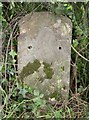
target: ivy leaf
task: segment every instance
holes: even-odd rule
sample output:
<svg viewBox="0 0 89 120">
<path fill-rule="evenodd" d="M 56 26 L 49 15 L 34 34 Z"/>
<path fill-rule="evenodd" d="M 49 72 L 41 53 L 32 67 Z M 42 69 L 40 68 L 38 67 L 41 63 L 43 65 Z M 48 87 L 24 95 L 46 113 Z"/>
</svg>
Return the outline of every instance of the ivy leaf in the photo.
<svg viewBox="0 0 89 120">
<path fill-rule="evenodd" d="M 9 55 L 13 56 L 11 57 L 13 58 L 18 54 L 13 50 L 12 49 L 9 53 Z"/>
<path fill-rule="evenodd" d="M 60 109 L 59 111 L 55 111 L 55 118 L 59 118 L 59 120 L 62 116 L 61 113 L 62 111 Z"/>
<path fill-rule="evenodd" d="M 25 96 L 27 92 L 27 90 L 23 88 L 23 90 L 21 87 L 19 94 L 21 94 L 25 99 Z"/>
<path fill-rule="evenodd" d="M 34 90 L 34 96 L 39 96 L 40 94 L 38 90 Z"/>
<path fill-rule="evenodd" d="M 36 106 L 43 106 L 41 105 L 45 104 L 45 100 L 41 99 L 39 98 L 41 97 L 35 97 L 34 99 L 33 97 L 33 102 L 34 102 Z"/>
<path fill-rule="evenodd" d="M 43 98 L 44 96 L 44 94 L 40 94 L 40 96 L 38 97 Z"/>
<path fill-rule="evenodd" d="M 17 61 L 14 59 L 13 62 L 14 63 Z"/>
<path fill-rule="evenodd" d="M 78 40 L 76 39 L 74 40 L 73 41 L 73 46 L 76 48 L 78 45 Z"/>
</svg>

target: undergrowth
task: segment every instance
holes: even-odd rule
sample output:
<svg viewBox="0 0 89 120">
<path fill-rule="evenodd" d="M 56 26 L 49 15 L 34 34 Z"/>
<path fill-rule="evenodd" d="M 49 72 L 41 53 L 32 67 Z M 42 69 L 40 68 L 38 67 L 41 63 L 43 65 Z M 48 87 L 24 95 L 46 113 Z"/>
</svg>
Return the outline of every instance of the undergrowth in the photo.
<svg viewBox="0 0 89 120">
<path fill-rule="evenodd" d="M 61 2 L 53 3 L 30 3 L 22 2 L 13 3 L 15 2 L 5 3 L 1 3 L 0 1 L 0 22 L 2 22 L 2 59 L 0 62 L 2 63 L 0 67 L 1 74 L 0 81 L 0 93 L 2 97 L 2 105 L 0 105 L 0 119 L 25 118 L 23 119 L 30 118 L 34 119 L 37 118 L 45 119 L 52 118 L 56 118 L 60 120 L 62 118 L 70 118 L 74 119 L 81 118 L 89 118 L 89 103 L 88 105 L 89 99 L 89 80 L 88 82 L 89 76 L 89 41 L 89 21 L 88 23 L 89 15 L 89 2 L 85 3 L 80 2 L 78 3 L 59 3 Z M 56 15 L 62 14 L 68 16 L 71 20 L 73 25 L 72 40 L 72 46 L 71 73 L 71 80 L 75 82 L 72 82 L 71 85 L 73 89 L 67 102 L 63 101 L 59 101 L 54 98 L 46 99 L 45 98 L 43 94 L 42 94 L 37 90 L 33 90 L 32 88 L 25 85 L 24 84 L 22 85 L 21 81 L 18 81 L 18 75 L 17 48 L 18 43 L 16 38 L 20 35 L 19 34 L 18 20 L 20 20 L 22 16 L 26 15 L 26 14 L 31 12 L 32 13 L 36 11 L 48 11 L 53 13 Z"/>
</svg>

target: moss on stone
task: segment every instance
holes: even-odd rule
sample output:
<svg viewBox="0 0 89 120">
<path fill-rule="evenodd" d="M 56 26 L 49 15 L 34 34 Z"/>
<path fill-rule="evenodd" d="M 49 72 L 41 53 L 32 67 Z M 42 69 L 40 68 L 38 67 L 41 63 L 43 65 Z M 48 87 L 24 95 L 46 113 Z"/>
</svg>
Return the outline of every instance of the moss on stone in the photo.
<svg viewBox="0 0 89 120">
<path fill-rule="evenodd" d="M 50 79 L 51 79 L 54 73 L 52 67 L 51 69 L 51 65 L 45 62 L 43 62 L 44 66 L 44 71 L 46 75 L 45 78 Z"/>
<path fill-rule="evenodd" d="M 33 63 L 30 63 L 30 62 L 24 67 L 23 68 L 23 69 L 20 75 L 20 79 L 22 79 L 29 75 L 34 73 L 35 70 L 36 72 L 41 65 L 41 64 L 36 58 L 36 61 L 35 59 Z"/>
<path fill-rule="evenodd" d="M 36 61 L 35 59 L 33 63 L 30 63 L 30 62 L 24 67 L 23 68 L 21 72 L 19 77 L 21 81 L 22 80 L 26 77 L 29 76 L 29 75 L 34 73 L 34 71 L 37 71 L 41 65 L 40 61 L 36 59 Z M 54 73 L 52 67 L 51 69 L 51 65 L 45 62 L 43 62 L 44 66 L 44 70 L 45 74 L 46 74 L 44 78 L 43 78 L 42 77 L 38 80 L 42 82 L 45 81 L 43 79 L 51 79 Z"/>
</svg>

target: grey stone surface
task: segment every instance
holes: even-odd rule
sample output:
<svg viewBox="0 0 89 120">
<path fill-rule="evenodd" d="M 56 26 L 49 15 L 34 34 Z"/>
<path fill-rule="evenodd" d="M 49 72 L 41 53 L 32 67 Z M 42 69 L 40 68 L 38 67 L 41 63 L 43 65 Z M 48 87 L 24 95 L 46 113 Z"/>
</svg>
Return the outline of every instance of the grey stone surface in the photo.
<svg viewBox="0 0 89 120">
<path fill-rule="evenodd" d="M 49 96 L 52 97 L 56 94 L 57 94 L 65 99 L 68 94 L 69 89 L 70 69 L 71 46 L 72 26 L 71 21 L 65 16 L 60 15 L 59 17 L 55 16 L 51 13 L 45 12 L 36 12 L 32 14 L 34 15 L 29 14 L 22 18 L 19 23 L 20 31 L 20 35 L 18 39 L 18 61 L 19 79 L 21 79 L 26 84 L 30 86 L 34 89 L 36 89 L 40 90 L 40 92 L 44 93 L 45 96 Z"/>
</svg>

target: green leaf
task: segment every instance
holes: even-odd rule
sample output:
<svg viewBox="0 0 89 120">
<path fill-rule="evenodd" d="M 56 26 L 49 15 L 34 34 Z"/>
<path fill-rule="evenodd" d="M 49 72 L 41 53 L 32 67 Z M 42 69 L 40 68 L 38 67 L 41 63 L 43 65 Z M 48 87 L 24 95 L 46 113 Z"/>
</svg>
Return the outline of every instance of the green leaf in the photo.
<svg viewBox="0 0 89 120">
<path fill-rule="evenodd" d="M 39 96 L 40 94 L 38 90 L 34 90 L 34 96 Z"/>
<path fill-rule="evenodd" d="M 40 96 L 38 97 L 43 98 L 44 96 L 44 94 L 40 94 Z"/>
<path fill-rule="evenodd" d="M 18 54 L 13 50 L 12 49 L 9 53 L 9 55 L 13 56 L 11 57 L 13 58 Z"/>
<path fill-rule="evenodd" d="M 73 41 L 73 46 L 76 48 L 78 45 L 78 40 L 76 39 L 74 40 Z"/>
<path fill-rule="evenodd" d="M 27 90 L 23 88 L 23 90 L 21 87 L 19 94 L 21 94 L 24 98 L 27 92 Z"/>
<path fill-rule="evenodd" d="M 14 63 L 17 61 L 14 59 L 13 62 Z"/>
<path fill-rule="evenodd" d="M 60 111 L 55 111 L 55 118 L 61 118 L 63 116 L 61 114 L 62 110 L 58 110 Z"/>
<path fill-rule="evenodd" d="M 0 70 L 3 74 L 5 71 L 5 66 L 3 64 Z"/>
<path fill-rule="evenodd" d="M 3 7 L 3 5 L 0 1 L 0 7 Z"/>
<path fill-rule="evenodd" d="M 50 119 L 51 117 L 51 115 L 47 114 L 46 117 L 46 119 Z"/>
<path fill-rule="evenodd" d="M 43 100 L 38 97 L 37 97 L 33 99 L 33 103 L 34 102 L 36 106 L 40 106 L 43 105 L 44 100 Z"/>
<path fill-rule="evenodd" d="M 30 86 L 28 89 L 29 94 L 30 93 L 32 93 L 32 88 Z"/>
</svg>

